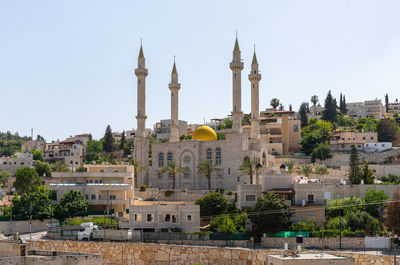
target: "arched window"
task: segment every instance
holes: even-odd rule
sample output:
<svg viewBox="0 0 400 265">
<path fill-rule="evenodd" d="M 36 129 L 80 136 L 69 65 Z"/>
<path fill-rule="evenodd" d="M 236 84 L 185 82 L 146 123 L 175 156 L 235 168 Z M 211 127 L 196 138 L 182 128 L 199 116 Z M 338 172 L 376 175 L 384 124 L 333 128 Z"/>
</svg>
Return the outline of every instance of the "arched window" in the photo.
<svg viewBox="0 0 400 265">
<path fill-rule="evenodd" d="M 168 152 L 167 155 L 167 161 L 168 163 L 172 162 L 173 158 L 173 156 L 171 152 Z"/>
<path fill-rule="evenodd" d="M 215 160 L 216 158 L 216 165 L 220 165 L 221 163 L 221 148 L 216 148 L 216 153 L 215 158 L 216 156 Z"/>
<path fill-rule="evenodd" d="M 206 157 L 207 161 L 208 160 L 211 165 L 212 165 L 212 151 L 209 147 L 207 150 Z"/>
<path fill-rule="evenodd" d="M 184 172 L 184 178 L 190 178 L 191 177 L 190 174 L 191 176 L 190 172 L 190 168 L 189 167 L 185 167 L 183 174 Z"/>
<path fill-rule="evenodd" d="M 164 154 L 163 153 L 159 153 L 158 165 L 159 167 L 163 167 L 164 165 Z"/>
</svg>

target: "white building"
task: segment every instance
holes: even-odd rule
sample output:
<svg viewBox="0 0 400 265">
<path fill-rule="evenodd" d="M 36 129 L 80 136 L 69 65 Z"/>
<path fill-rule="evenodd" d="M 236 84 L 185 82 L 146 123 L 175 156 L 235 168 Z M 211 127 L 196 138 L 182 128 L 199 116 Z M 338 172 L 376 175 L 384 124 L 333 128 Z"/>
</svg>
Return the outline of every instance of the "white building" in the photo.
<svg viewBox="0 0 400 265">
<path fill-rule="evenodd" d="M 380 152 L 393 149 L 392 148 L 392 143 L 390 142 L 368 142 L 363 144 L 363 148 L 365 152 L 369 153 Z"/>
</svg>

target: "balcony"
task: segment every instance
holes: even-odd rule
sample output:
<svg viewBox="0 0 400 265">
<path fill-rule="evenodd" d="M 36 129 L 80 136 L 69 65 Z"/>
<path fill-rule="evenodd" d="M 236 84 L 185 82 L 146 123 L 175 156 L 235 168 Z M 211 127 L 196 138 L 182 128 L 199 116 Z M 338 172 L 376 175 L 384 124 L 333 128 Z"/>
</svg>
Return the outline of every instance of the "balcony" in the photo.
<svg viewBox="0 0 400 265">
<path fill-rule="evenodd" d="M 50 184 L 50 189 L 53 190 L 66 189 L 71 190 L 69 189 L 82 190 L 101 190 L 105 191 L 110 190 L 110 191 L 114 190 L 124 191 L 128 191 L 132 189 L 132 185 L 127 183 L 108 184 L 106 183 L 94 183 L 96 184 L 91 183 L 83 184 L 76 183 L 68 184 L 70 183 L 55 184 L 51 183 L 53 184 Z"/>
<path fill-rule="evenodd" d="M 120 199 L 116 199 L 108 200 L 107 199 L 103 200 L 90 200 L 89 198 L 88 203 L 90 205 L 112 205 L 123 204 L 127 205 L 129 204 L 129 200 Z"/>
</svg>

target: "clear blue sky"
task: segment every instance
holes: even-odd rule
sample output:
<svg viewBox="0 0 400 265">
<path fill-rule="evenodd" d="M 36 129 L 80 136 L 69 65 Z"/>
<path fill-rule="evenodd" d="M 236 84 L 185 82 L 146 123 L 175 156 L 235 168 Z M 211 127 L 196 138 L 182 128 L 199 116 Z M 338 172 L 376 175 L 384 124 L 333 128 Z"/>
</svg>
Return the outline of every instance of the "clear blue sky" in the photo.
<svg viewBox="0 0 400 265">
<path fill-rule="evenodd" d="M 108 123 L 116 132 L 136 127 L 136 79 L 134 75 L 141 36 L 149 74 L 147 80 L 147 127 L 151 127 L 157 120 L 170 118 L 170 92 L 168 88 L 173 60 L 175 54 L 181 87 L 180 93 L 179 118 L 192 123 L 202 123 L 204 119 L 226 116 L 231 110 L 231 72 L 229 68 L 236 30 L 239 34 L 239 42 L 245 66 L 242 76 L 242 105 L 245 112 L 250 112 L 250 86 L 247 76 L 255 43 L 262 76 L 260 87 L 260 109 L 268 107 L 271 98 L 278 97 L 287 108 L 290 102 L 295 109 L 315 93 L 323 101 L 329 88 L 337 98 L 342 91 L 346 96 L 347 102 L 381 98 L 388 92 L 391 101 L 400 96 L 400 1 L 339 0 L 225 1 L 98 1 L 52 1 L 30 0 L 22 1 L 2 0 L 0 4 L 0 96 L 1 102 L 0 131 L 18 131 L 21 135 L 30 134 L 30 128 L 50 141 L 78 133 L 91 132 L 95 138 L 101 137 Z"/>
</svg>

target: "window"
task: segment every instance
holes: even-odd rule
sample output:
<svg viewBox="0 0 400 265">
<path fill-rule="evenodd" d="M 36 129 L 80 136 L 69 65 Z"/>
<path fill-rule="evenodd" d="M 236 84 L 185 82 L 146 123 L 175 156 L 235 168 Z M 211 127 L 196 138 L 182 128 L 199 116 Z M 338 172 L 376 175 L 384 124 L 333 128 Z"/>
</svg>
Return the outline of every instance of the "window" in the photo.
<svg viewBox="0 0 400 265">
<path fill-rule="evenodd" d="M 171 218 L 171 215 L 170 214 L 166 214 L 165 216 L 165 220 L 166 222 L 170 222 Z"/>
<path fill-rule="evenodd" d="M 88 200 L 89 199 L 88 195 L 85 195 L 85 199 Z"/>
<path fill-rule="evenodd" d="M 246 201 L 255 201 L 255 195 L 246 195 Z"/>
<path fill-rule="evenodd" d="M 361 139 L 365 140 L 367 138 L 365 136 Z"/>
<path fill-rule="evenodd" d="M 73 164 L 73 162 L 74 161 L 70 160 L 70 164 Z"/>
<path fill-rule="evenodd" d="M 207 150 L 206 157 L 206 158 L 209 162 L 211 166 L 212 164 L 212 151 L 209 147 Z"/>
<path fill-rule="evenodd" d="M 314 194 L 308 194 L 307 197 L 307 203 L 313 205 L 314 203 Z"/>
<path fill-rule="evenodd" d="M 298 132 L 299 128 L 298 129 L 298 125 L 294 125 L 293 130 L 295 131 L 293 132 Z"/>
<path fill-rule="evenodd" d="M 22 165 L 24 165 L 24 162 L 19 163 Z"/>
<path fill-rule="evenodd" d="M 370 137 L 371 140 L 374 140 L 374 137 Z"/>
<path fill-rule="evenodd" d="M 158 165 L 159 167 L 163 167 L 164 165 L 164 154 L 163 153 L 159 153 L 159 156 L 158 163 L 159 161 Z"/>
<path fill-rule="evenodd" d="M 191 221 L 192 220 L 192 216 L 191 215 L 187 215 L 187 221 Z"/>
<path fill-rule="evenodd" d="M 100 201 L 101 199 L 101 195 L 99 193 L 98 198 Z"/>
<path fill-rule="evenodd" d="M 167 154 L 167 161 L 168 163 L 172 162 L 173 158 L 172 154 L 173 153 L 169 152 Z"/>
<path fill-rule="evenodd" d="M 91 199 L 94 200 L 96 200 L 96 195 L 92 194 L 94 195 L 91 195 Z"/>
<path fill-rule="evenodd" d="M 232 174 L 231 173 L 231 171 L 229 167 L 228 169 L 228 175 Z"/>
<path fill-rule="evenodd" d="M 221 148 L 216 148 L 216 165 L 220 165 L 221 163 Z"/>
<path fill-rule="evenodd" d="M 115 200 L 116 199 L 116 195 L 110 195 L 110 200 Z"/>
<path fill-rule="evenodd" d="M 147 214 L 146 220 L 148 221 L 146 222 L 153 222 L 153 215 L 151 214 Z"/>
<path fill-rule="evenodd" d="M 172 215 L 172 223 L 176 223 L 177 220 L 176 215 Z"/>
<path fill-rule="evenodd" d="M 134 221 L 140 221 L 143 219 L 141 217 L 143 216 L 140 214 L 134 214 Z"/>
</svg>

